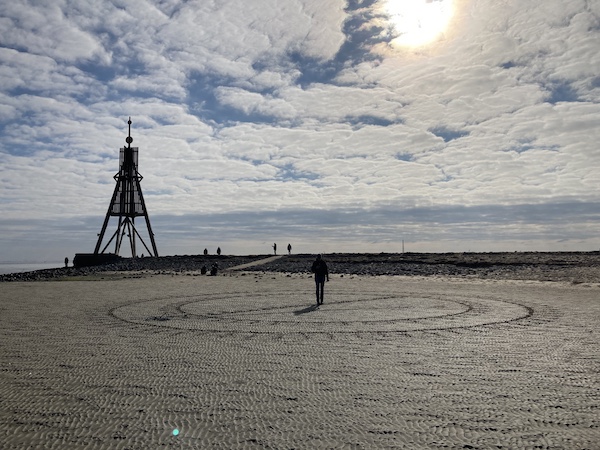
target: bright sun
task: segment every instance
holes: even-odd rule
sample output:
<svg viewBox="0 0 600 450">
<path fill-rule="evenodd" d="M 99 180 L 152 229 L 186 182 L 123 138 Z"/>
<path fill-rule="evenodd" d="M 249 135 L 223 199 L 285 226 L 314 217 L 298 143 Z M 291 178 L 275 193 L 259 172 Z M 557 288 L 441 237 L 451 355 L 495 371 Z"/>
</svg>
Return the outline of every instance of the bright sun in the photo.
<svg viewBox="0 0 600 450">
<path fill-rule="evenodd" d="M 396 46 L 411 47 L 423 46 L 432 42 L 438 38 L 444 31 L 448 25 L 453 13 L 453 0 L 387 0 L 386 11 L 395 27 L 399 36 L 392 41 L 392 45 Z"/>
</svg>

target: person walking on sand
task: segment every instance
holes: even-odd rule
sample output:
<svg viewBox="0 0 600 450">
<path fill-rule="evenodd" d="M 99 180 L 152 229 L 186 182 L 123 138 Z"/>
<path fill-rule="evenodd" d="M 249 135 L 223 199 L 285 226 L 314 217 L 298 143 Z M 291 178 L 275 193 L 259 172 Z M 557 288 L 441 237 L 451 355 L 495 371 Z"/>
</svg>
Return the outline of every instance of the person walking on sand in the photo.
<svg viewBox="0 0 600 450">
<path fill-rule="evenodd" d="M 324 287 L 325 281 L 329 281 L 328 269 L 327 265 L 319 253 L 316 258 L 312 265 L 311 270 L 315 275 L 316 295 L 316 299 L 317 305 L 322 305 L 324 298 Z"/>
</svg>

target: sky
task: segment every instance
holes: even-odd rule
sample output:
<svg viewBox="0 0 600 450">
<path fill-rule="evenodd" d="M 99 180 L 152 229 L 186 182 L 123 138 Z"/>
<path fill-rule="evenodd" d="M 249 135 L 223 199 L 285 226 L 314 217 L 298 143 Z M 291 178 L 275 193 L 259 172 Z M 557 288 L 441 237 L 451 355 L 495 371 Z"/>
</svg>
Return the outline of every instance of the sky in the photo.
<svg viewBox="0 0 600 450">
<path fill-rule="evenodd" d="M 132 145 L 138 148 L 142 190 L 160 256 L 211 253 L 220 247 L 224 254 L 268 254 L 276 242 L 281 252 L 290 243 L 294 253 L 371 252 L 583 251 L 600 249 L 600 2 L 593 0 L 203 0 L 116 0 L 110 1 L 24 0 L 0 3 L 0 261 L 58 260 L 93 251 L 114 190 L 120 150 L 125 144 L 130 116 Z M 144 221 L 135 221 L 143 236 Z M 106 235 L 117 229 L 112 221 Z"/>
</svg>

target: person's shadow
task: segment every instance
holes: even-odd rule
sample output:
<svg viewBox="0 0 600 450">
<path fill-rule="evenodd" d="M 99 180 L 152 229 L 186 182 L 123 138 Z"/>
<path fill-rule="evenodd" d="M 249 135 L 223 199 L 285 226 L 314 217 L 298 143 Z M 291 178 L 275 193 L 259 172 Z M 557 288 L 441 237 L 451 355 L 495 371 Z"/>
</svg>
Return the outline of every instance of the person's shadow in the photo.
<svg viewBox="0 0 600 450">
<path fill-rule="evenodd" d="M 303 309 L 294 311 L 295 316 L 296 315 L 299 315 L 309 313 L 314 311 L 318 309 L 320 305 L 314 304 L 310 306 Z"/>
</svg>

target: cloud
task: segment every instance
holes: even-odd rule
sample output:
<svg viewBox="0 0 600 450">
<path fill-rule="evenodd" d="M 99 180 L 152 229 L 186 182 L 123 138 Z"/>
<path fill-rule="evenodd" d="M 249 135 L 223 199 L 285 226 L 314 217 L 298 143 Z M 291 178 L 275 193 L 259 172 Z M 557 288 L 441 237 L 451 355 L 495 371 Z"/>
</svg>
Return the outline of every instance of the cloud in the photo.
<svg viewBox="0 0 600 450">
<path fill-rule="evenodd" d="M 543 4 L 456 0 L 455 17 L 440 39 L 429 47 L 402 49 L 389 45 L 395 34 L 380 1 L 316 1 L 233 0 L 217 3 L 200 1 L 92 2 L 64 1 L 48 3 L 18 2 L 0 6 L 0 199 L 3 215 L 0 233 L 15 237 L 2 242 L 3 252 L 16 252 L 26 235 L 13 233 L 25 221 L 30 234 L 48 235 L 67 246 L 68 235 L 95 240 L 94 216 L 101 221 L 113 191 L 119 148 L 125 145 L 128 118 L 132 116 L 133 145 L 138 147 L 142 188 L 161 245 L 178 253 L 198 225 L 212 239 L 249 249 L 275 235 L 313 242 L 309 230 L 318 226 L 333 250 L 379 242 L 393 248 L 404 237 L 426 250 L 479 243 L 478 248 L 596 248 L 590 228 L 596 217 L 584 211 L 598 205 L 600 118 L 600 8 L 594 2 L 549 0 Z"/>
<path fill-rule="evenodd" d="M 221 213 L 169 215 L 153 214 L 151 219 L 159 254 L 201 254 L 206 247 L 213 254 L 219 246 L 226 254 L 269 254 L 274 241 L 282 248 L 291 242 L 295 253 L 370 252 L 401 252 L 404 245 L 406 251 L 460 252 L 465 251 L 505 251 L 507 244 L 514 251 L 554 251 L 595 249 L 600 203 L 559 202 L 544 204 L 520 204 L 508 206 L 486 205 L 475 207 L 452 206 L 448 207 L 423 207 L 398 210 L 392 207 L 369 209 L 355 208 L 298 210 L 285 208 L 277 211 L 250 211 Z M 103 217 L 81 217 L 69 220 L 16 220 L 0 219 L 0 226 L 4 231 L 0 241 L 1 246 L 9 251 L 4 254 L 4 261 L 24 260 L 24 255 L 41 260 L 61 262 L 65 255 L 71 257 L 78 252 L 92 252 L 102 223 Z M 149 243 L 144 225 L 139 225 L 139 230 L 145 240 Z M 12 239 L 23 243 L 19 248 L 9 245 Z"/>
<path fill-rule="evenodd" d="M 68 12 L 62 9 L 65 5 L 58 2 L 27 4 L 28 3 L 4 3 L 0 8 L 0 33 L 3 37 L 3 46 L 21 50 L 21 51 L 36 55 L 46 56 L 56 60 L 70 63 L 83 59 L 90 59 L 97 58 L 107 60 L 107 56 L 97 39 L 79 28 L 77 22 L 68 16 Z"/>
</svg>

